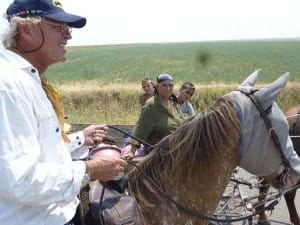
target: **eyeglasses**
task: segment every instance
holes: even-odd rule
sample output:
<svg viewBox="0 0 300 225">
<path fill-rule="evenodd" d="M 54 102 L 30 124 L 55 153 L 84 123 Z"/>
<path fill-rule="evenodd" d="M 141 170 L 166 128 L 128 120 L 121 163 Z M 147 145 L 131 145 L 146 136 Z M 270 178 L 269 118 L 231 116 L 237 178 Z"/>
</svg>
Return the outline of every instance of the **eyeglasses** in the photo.
<svg viewBox="0 0 300 225">
<path fill-rule="evenodd" d="M 42 22 L 46 24 L 49 24 L 50 25 L 57 30 L 57 31 L 62 33 L 63 34 L 71 34 L 72 32 L 72 28 L 70 27 L 66 24 L 60 24 L 54 23 L 47 21 L 43 20 Z"/>
</svg>

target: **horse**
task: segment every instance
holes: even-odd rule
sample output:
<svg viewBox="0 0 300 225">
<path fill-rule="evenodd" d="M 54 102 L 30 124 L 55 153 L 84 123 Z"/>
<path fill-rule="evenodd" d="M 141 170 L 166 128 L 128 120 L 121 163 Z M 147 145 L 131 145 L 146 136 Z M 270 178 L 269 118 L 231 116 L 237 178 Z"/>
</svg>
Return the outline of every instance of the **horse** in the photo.
<svg viewBox="0 0 300 225">
<path fill-rule="evenodd" d="M 288 122 L 289 128 L 289 134 L 292 140 L 294 148 L 298 155 L 300 156 L 300 106 L 295 106 L 291 108 L 290 108 L 283 113 L 286 117 Z M 296 193 L 297 189 L 293 189 L 292 191 L 286 193 L 284 196 L 290 217 L 290 220 L 292 224 L 296 225 L 300 225 L 300 219 L 296 209 L 294 200 L 295 200 Z M 262 225 L 269 225 L 270 223 L 266 214 L 265 213 L 261 213 L 258 219 L 258 223 Z M 268 191 L 270 186 L 269 186 L 267 181 L 263 183 L 267 185 L 259 189 L 259 191 L 261 195 L 261 200 L 265 198 L 264 197 Z"/>
<path fill-rule="evenodd" d="M 288 159 L 292 158 L 293 162 L 291 166 L 300 165 L 300 160 L 295 156 L 288 133 L 288 125 L 284 115 L 275 101 L 285 87 L 288 80 L 288 73 L 282 74 L 278 79 L 258 90 L 254 87 L 260 70 L 256 70 L 235 90 L 219 98 L 214 105 L 189 118 L 175 131 L 158 142 L 152 151 L 132 169 L 128 173 L 128 191 L 130 195 L 135 197 L 141 219 L 143 225 L 206 225 L 208 220 L 191 215 L 181 208 L 190 209 L 204 215 L 213 215 L 234 169 L 238 166 L 255 175 L 262 176 L 273 174 L 278 174 L 283 164 L 281 154 L 274 144 L 264 123 L 259 112 L 248 96 L 249 94 L 258 101 L 260 106 L 271 121 L 274 129 L 278 131 L 277 135 L 284 153 Z M 173 201 L 180 203 L 180 208 Z"/>
</svg>

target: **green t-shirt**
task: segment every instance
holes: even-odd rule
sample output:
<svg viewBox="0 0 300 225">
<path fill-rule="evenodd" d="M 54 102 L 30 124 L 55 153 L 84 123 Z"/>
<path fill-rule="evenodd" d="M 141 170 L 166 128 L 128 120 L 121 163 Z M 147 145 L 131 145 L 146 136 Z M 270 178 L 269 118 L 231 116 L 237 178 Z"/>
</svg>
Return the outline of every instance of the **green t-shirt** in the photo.
<svg viewBox="0 0 300 225">
<path fill-rule="evenodd" d="M 186 118 L 181 112 L 178 107 L 176 103 L 172 103 L 172 113 L 170 113 L 164 107 L 159 100 L 158 96 L 152 96 L 142 108 L 137 122 L 134 127 L 133 135 L 150 144 L 153 145 L 160 141 L 164 137 L 172 133 L 183 123 Z M 131 139 L 130 143 L 139 146 L 139 142 L 133 139 Z"/>
</svg>

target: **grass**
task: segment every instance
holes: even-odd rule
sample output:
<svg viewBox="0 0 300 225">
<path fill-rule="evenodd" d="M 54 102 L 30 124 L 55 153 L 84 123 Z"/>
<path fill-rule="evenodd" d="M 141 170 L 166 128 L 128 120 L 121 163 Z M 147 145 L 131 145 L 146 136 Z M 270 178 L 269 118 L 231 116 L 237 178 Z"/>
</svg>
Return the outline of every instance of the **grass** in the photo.
<svg viewBox="0 0 300 225">
<path fill-rule="evenodd" d="M 286 71 L 290 72 L 289 82 L 288 86 L 278 101 L 283 110 L 299 103 L 300 67 L 300 42 L 296 40 L 261 40 L 258 41 L 197 42 L 189 43 L 140 44 L 74 47 L 68 47 L 68 60 L 63 63 L 59 63 L 50 67 L 46 74 L 48 80 L 58 88 L 62 94 L 66 113 L 69 117 L 68 122 L 73 123 L 85 123 L 96 122 L 112 124 L 135 124 L 140 108 L 138 101 L 138 96 L 141 92 L 140 81 L 146 77 L 151 77 L 154 81 L 158 74 L 165 73 L 173 74 L 177 92 L 179 85 L 185 81 L 190 81 L 196 85 L 196 93 L 191 100 L 197 112 L 209 106 L 219 97 L 232 90 L 252 72 L 258 68 L 262 69 L 258 82 L 259 85 L 271 82 Z"/>
<path fill-rule="evenodd" d="M 161 73 L 171 73 L 179 84 L 186 81 L 203 84 L 211 84 L 215 82 L 231 83 L 243 80 L 245 76 L 258 68 L 262 69 L 260 80 L 262 82 L 270 82 L 277 76 L 285 72 L 290 71 L 290 81 L 300 82 L 300 42 L 296 40 L 278 40 L 276 41 L 251 41 L 205 42 L 186 43 L 144 44 L 118 45 L 75 47 L 69 47 L 68 60 L 64 63 L 60 63 L 52 66 L 47 72 L 47 76 L 50 81 L 56 83 L 69 83 L 75 81 L 97 80 L 100 84 L 137 83 L 143 78 L 147 76 L 154 78 Z"/>
<path fill-rule="evenodd" d="M 118 124 L 135 124 L 140 110 L 140 107 L 138 97 L 141 92 L 141 87 L 135 84 L 103 85 L 98 84 L 94 81 L 81 83 L 83 82 L 74 83 L 71 85 L 61 85 L 57 87 L 62 95 L 65 106 L 65 112 L 68 117 L 67 123 L 95 123 Z M 196 91 L 191 101 L 196 111 L 199 112 L 205 108 L 210 106 L 221 96 L 235 89 L 239 84 L 231 84 L 217 83 L 219 84 L 209 85 L 196 84 Z M 299 103 L 300 83 L 295 83 L 293 82 L 288 84 L 286 88 L 278 99 L 279 106 L 284 110 L 285 110 Z M 175 89 L 178 90 L 180 86 L 176 85 Z M 258 87 L 263 86 L 260 83 Z"/>
</svg>

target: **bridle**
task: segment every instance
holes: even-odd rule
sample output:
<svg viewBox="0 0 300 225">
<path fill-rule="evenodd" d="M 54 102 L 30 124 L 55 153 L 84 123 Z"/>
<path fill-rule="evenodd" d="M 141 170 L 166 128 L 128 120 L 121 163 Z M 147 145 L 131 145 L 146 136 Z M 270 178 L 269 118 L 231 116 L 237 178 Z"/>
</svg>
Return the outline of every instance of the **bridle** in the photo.
<svg viewBox="0 0 300 225">
<path fill-rule="evenodd" d="M 268 114 L 270 111 L 272 106 L 270 106 L 265 112 L 263 109 L 258 99 L 253 95 L 257 90 L 254 90 L 248 93 L 241 90 L 239 90 L 239 91 L 247 96 L 252 102 L 255 106 L 256 108 L 259 112 L 267 128 L 270 135 L 273 140 L 276 147 L 278 149 L 281 156 L 281 158 L 285 166 L 290 166 L 286 157 L 284 153 L 280 144 L 280 142 L 275 129 L 272 125 L 272 123 L 268 116 Z"/>
<path fill-rule="evenodd" d="M 257 98 L 255 98 L 254 93 L 258 90 L 252 90 L 247 92 L 242 90 L 237 90 L 239 91 L 248 97 L 255 106 L 258 111 L 259 111 L 260 115 L 263 120 L 274 143 L 280 154 L 281 158 L 284 168 L 283 172 L 279 175 L 277 179 L 278 183 L 275 184 L 277 189 L 278 188 L 283 187 L 286 183 L 290 168 L 291 169 L 292 168 L 287 158 L 284 153 L 279 140 L 276 130 L 272 125 L 272 121 L 269 119 L 268 114 L 272 108 L 272 105 L 268 108 L 265 111 L 262 107 L 261 104 Z"/>
</svg>

